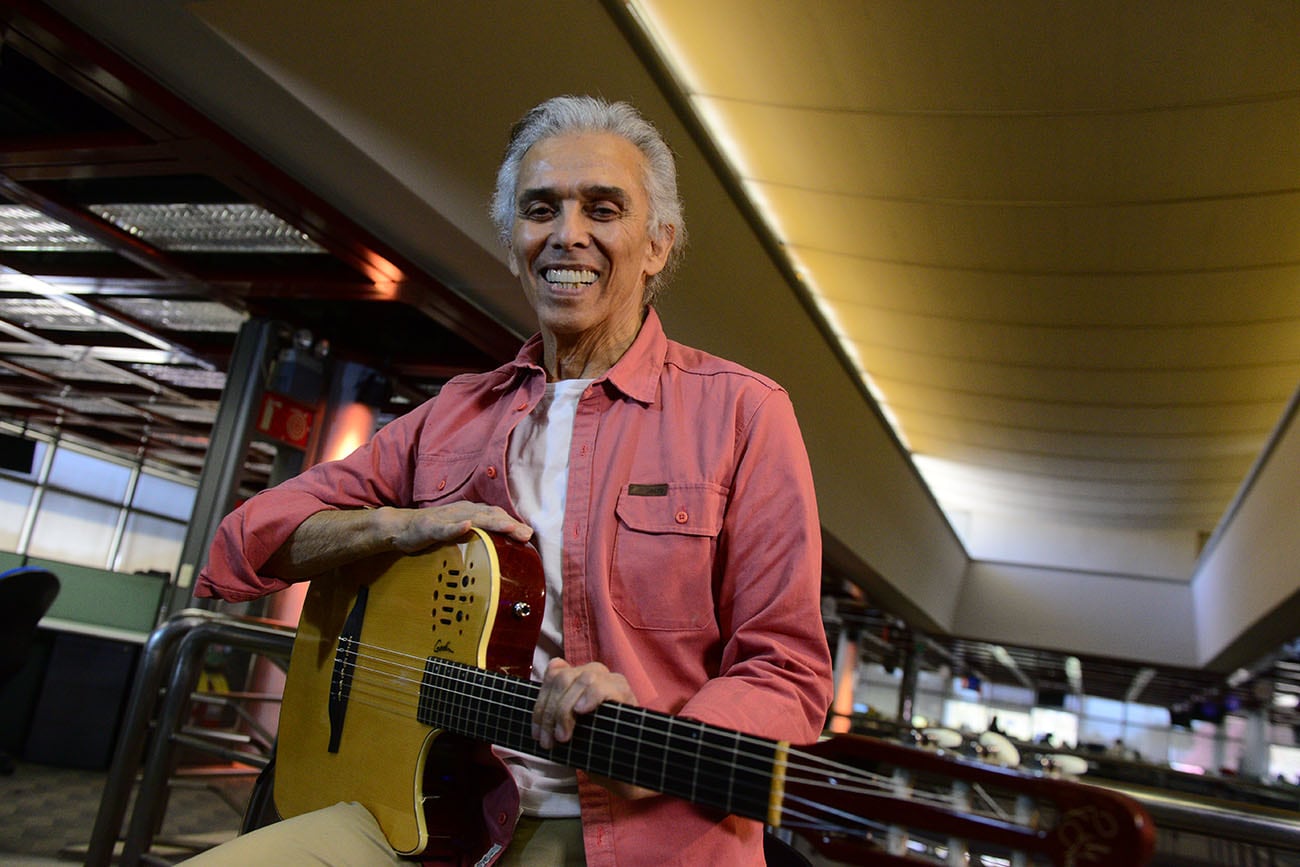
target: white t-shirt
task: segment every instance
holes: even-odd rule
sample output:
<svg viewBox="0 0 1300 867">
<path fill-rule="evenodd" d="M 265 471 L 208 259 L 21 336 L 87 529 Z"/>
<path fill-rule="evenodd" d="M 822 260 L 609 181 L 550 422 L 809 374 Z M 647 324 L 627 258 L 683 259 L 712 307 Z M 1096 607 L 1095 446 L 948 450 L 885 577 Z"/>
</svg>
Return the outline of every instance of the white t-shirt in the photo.
<svg viewBox="0 0 1300 867">
<path fill-rule="evenodd" d="M 591 379 L 577 379 L 547 383 L 543 398 L 526 419 L 522 420 L 512 432 L 508 450 L 508 478 L 511 497 L 519 514 L 534 530 L 533 541 L 540 554 L 546 582 L 546 600 L 541 634 L 533 658 L 533 671 L 540 677 L 550 660 L 563 654 L 561 550 L 566 501 L 569 453 L 577 404 Z M 580 815 L 577 780 L 574 771 L 559 764 L 497 747 L 497 753 L 510 768 L 519 789 L 524 814 L 537 817 L 575 817 Z"/>
</svg>

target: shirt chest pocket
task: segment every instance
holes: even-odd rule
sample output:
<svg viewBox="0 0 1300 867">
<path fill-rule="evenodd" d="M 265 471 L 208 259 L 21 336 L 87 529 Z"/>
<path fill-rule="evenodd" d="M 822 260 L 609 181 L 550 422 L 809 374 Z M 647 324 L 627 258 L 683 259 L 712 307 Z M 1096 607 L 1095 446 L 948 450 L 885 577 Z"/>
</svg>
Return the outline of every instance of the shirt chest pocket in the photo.
<svg viewBox="0 0 1300 867">
<path fill-rule="evenodd" d="M 611 602 L 618 615 L 635 628 L 668 630 L 697 630 L 709 626 L 714 620 L 713 567 L 726 504 L 726 489 L 710 484 L 671 483 L 651 485 L 628 485 L 619 495 L 616 507 L 617 521 L 611 576 Z"/>
<path fill-rule="evenodd" d="M 470 457 L 441 455 L 422 455 L 417 458 L 417 466 L 413 486 L 414 505 L 419 507 L 465 500 L 475 501 L 474 488 L 474 476 L 480 462 L 477 456 Z"/>
</svg>

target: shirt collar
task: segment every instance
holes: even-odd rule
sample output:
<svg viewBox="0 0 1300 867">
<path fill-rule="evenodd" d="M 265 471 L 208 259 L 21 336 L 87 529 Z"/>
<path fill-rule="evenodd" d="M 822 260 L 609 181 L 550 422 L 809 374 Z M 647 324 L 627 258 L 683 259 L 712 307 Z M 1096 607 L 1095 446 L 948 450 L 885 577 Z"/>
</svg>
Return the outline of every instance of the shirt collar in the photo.
<svg viewBox="0 0 1300 867">
<path fill-rule="evenodd" d="M 653 403 L 657 395 L 661 370 L 667 354 L 667 338 L 656 310 L 652 307 L 647 310 L 645 320 L 632 344 L 609 371 L 595 382 L 607 381 L 630 398 L 647 405 Z M 538 373 L 544 374 L 542 363 L 542 341 L 540 333 L 534 335 L 522 346 L 513 362 L 509 366 L 517 377 Z M 504 382 L 499 388 L 507 387 Z"/>
</svg>

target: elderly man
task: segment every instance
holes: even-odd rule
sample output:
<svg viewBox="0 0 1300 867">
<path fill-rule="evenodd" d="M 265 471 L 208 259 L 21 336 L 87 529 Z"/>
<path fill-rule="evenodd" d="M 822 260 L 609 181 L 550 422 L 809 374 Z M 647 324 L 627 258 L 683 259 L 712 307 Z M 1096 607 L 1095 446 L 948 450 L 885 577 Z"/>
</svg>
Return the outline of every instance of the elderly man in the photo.
<svg viewBox="0 0 1300 867">
<path fill-rule="evenodd" d="M 820 733 L 830 698 L 829 656 L 819 614 L 820 536 L 810 472 L 789 397 L 759 373 L 667 340 L 651 302 L 685 240 L 672 154 L 655 129 L 627 105 L 583 97 L 559 97 L 534 108 L 515 126 L 491 206 L 514 272 L 537 316 L 539 331 L 511 362 L 492 372 L 452 379 L 437 397 L 387 426 L 348 458 L 319 466 L 255 497 L 223 521 L 198 588 L 200 593 L 243 601 L 382 551 L 413 553 L 459 538 L 473 526 L 534 543 L 544 566 L 548 599 L 533 670 L 541 683 L 531 732 L 543 749 L 571 738 L 576 719 L 611 699 L 770 738 L 807 743 Z M 523 813 L 511 840 L 509 822 L 481 863 L 628 865 L 763 864 L 761 825 L 638 788 L 588 776 L 530 756 L 499 750 Z M 313 852 L 319 863 L 392 863 L 396 858 L 364 808 L 344 804 L 277 824 L 199 857 L 246 863 L 293 863 L 291 852 Z"/>
</svg>

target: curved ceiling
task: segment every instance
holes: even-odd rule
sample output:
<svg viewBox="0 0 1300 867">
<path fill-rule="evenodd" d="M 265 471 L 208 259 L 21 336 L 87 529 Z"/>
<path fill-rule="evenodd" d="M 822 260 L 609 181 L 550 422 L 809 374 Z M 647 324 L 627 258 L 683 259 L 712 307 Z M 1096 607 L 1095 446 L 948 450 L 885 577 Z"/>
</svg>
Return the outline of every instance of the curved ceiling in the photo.
<svg viewBox="0 0 1300 867">
<path fill-rule="evenodd" d="M 1209 536 L 1279 424 L 1300 380 L 1300 12 L 1294 4 L 823 2 L 636 0 L 630 5 L 684 94 L 879 401 L 960 533 L 971 514 L 1042 524 L 1116 527 Z M 979 536 L 963 534 L 977 557 Z"/>
</svg>

